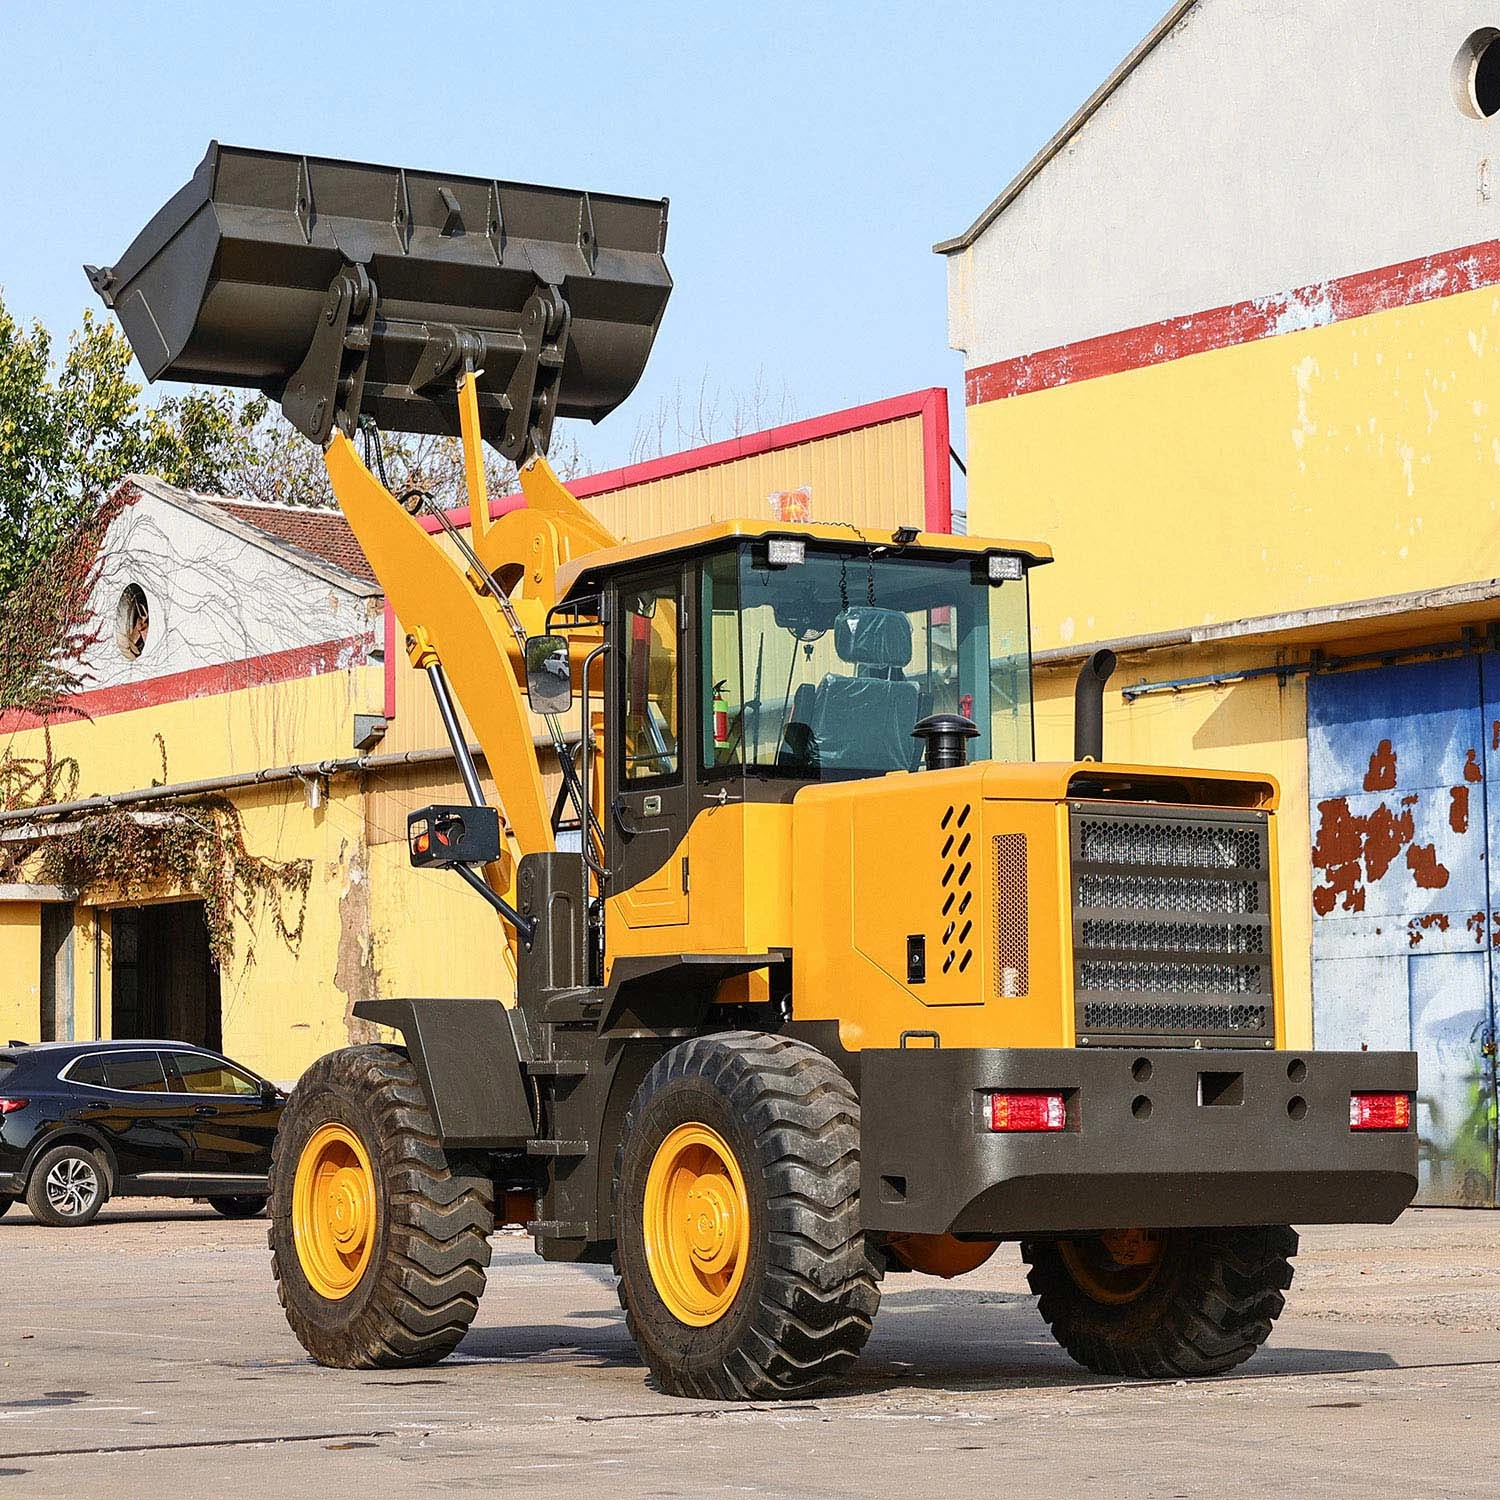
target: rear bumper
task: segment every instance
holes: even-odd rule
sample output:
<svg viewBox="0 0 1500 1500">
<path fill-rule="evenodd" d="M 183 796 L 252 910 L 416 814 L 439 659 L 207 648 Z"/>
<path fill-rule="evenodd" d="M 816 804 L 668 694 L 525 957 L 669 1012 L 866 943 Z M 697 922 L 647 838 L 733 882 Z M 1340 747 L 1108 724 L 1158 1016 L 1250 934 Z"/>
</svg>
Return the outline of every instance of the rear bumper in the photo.
<svg viewBox="0 0 1500 1500">
<path fill-rule="evenodd" d="M 1409 1205 L 1417 1189 L 1416 1132 L 1352 1132 L 1348 1122 L 1350 1093 L 1361 1091 L 1415 1092 L 1415 1054 L 1118 1049 L 869 1049 L 860 1054 L 862 1205 L 865 1227 L 874 1230 L 1015 1237 L 1125 1227 L 1200 1227 L 1274 1223 L 1387 1223 Z M 989 1090 L 1059 1090 L 1067 1095 L 1068 1129 L 1057 1133 L 999 1134 L 983 1128 L 982 1105 Z"/>
</svg>

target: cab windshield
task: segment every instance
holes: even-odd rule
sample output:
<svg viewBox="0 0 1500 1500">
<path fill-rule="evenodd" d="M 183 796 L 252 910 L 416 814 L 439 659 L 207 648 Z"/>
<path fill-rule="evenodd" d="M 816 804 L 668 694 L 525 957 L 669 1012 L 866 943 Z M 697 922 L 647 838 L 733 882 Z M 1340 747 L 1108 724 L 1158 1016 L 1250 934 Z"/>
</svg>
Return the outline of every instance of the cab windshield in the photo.
<svg viewBox="0 0 1500 1500">
<path fill-rule="evenodd" d="M 702 742 L 704 766 L 818 780 L 866 776 L 919 767 L 923 747 L 911 732 L 920 719 L 935 713 L 961 714 L 975 721 L 980 733 L 969 745 L 970 759 L 1029 760 L 1033 755 L 1030 646 L 1026 581 L 989 582 L 986 555 L 870 557 L 865 551 L 816 549 L 809 543 L 803 563 L 771 568 L 762 549 L 750 546 L 709 560 L 703 571 L 704 664 Z"/>
</svg>

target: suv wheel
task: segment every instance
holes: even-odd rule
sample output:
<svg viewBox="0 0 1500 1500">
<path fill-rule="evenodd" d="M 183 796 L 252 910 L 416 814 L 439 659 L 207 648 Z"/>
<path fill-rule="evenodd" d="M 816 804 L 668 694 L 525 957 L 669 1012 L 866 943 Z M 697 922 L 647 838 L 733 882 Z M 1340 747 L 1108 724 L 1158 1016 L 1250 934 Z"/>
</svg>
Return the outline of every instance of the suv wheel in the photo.
<svg viewBox="0 0 1500 1500">
<path fill-rule="evenodd" d="M 52 1227 L 77 1227 L 88 1224 L 95 1218 L 108 1196 L 106 1172 L 98 1156 L 81 1145 L 62 1145 L 45 1152 L 33 1168 L 26 1194 L 27 1206 L 39 1222 Z"/>
</svg>

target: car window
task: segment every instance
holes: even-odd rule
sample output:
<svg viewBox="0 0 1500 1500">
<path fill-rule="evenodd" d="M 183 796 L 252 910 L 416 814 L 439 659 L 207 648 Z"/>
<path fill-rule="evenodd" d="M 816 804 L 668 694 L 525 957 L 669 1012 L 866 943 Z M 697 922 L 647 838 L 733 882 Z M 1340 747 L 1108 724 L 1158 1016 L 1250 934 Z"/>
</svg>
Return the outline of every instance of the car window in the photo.
<svg viewBox="0 0 1500 1500">
<path fill-rule="evenodd" d="M 11 1072 L 13 1071 L 16 1065 L 16 1059 L 4 1056 L 0 1056 L 0 1079 L 2 1079 Z"/>
<path fill-rule="evenodd" d="M 67 1080 L 75 1083 L 102 1087 L 107 1086 L 104 1059 L 100 1054 L 78 1059 L 69 1066 L 66 1071 Z"/>
<path fill-rule="evenodd" d="M 104 1059 L 105 1075 L 109 1087 L 115 1090 L 151 1093 L 165 1093 L 169 1087 L 159 1056 L 154 1052 L 127 1052 L 107 1055 Z"/>
<path fill-rule="evenodd" d="M 172 1061 L 186 1091 L 190 1093 L 257 1097 L 260 1092 L 260 1084 L 247 1074 L 218 1059 L 200 1053 L 171 1053 Z"/>
</svg>

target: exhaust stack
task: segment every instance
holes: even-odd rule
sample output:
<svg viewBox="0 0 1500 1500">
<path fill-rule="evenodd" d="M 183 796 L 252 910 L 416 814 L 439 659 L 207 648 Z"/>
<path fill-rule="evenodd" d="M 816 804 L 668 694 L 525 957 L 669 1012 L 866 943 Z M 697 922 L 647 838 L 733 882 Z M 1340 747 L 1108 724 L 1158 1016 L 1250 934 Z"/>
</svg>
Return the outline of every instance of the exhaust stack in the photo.
<svg viewBox="0 0 1500 1500">
<path fill-rule="evenodd" d="M 1103 697 L 1105 688 L 1117 665 L 1116 653 L 1102 648 L 1091 655 L 1080 670 L 1075 687 L 1075 736 L 1074 759 L 1078 761 L 1103 761 Z"/>
</svg>

